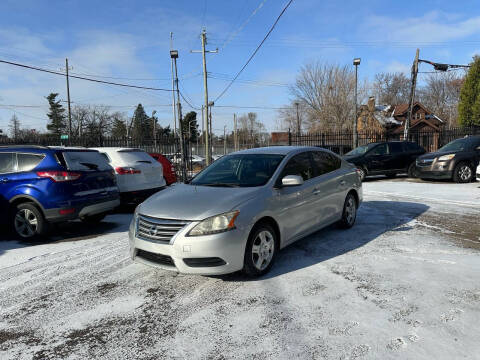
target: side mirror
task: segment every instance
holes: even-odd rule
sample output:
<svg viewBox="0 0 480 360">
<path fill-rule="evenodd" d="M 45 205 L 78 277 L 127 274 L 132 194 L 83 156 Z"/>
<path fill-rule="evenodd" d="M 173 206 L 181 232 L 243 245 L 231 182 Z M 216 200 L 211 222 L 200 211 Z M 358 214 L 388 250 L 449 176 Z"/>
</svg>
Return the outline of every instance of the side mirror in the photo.
<svg viewBox="0 0 480 360">
<path fill-rule="evenodd" d="M 302 177 L 297 175 L 288 175 L 282 178 L 282 186 L 286 187 L 293 186 L 299 186 L 303 184 L 304 182 Z"/>
</svg>

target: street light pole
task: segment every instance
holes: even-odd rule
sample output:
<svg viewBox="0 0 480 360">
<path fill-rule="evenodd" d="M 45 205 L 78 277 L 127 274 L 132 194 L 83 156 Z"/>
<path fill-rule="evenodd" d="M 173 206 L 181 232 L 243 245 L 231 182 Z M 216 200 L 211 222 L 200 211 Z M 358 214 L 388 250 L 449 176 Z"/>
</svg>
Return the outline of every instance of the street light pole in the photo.
<svg viewBox="0 0 480 360">
<path fill-rule="evenodd" d="M 180 137 L 180 141 L 181 163 L 181 169 L 182 181 L 185 182 L 187 177 L 186 178 L 185 157 L 184 146 L 184 142 L 181 107 L 179 90 L 178 81 L 177 61 L 178 55 L 178 50 L 171 50 L 170 55 L 174 62 L 175 76 L 175 81 L 177 97 L 178 118 Z"/>
<path fill-rule="evenodd" d="M 355 66 L 355 111 L 354 118 L 353 139 L 353 148 L 359 147 L 358 146 L 358 123 L 357 125 L 358 119 L 358 111 L 357 94 L 358 74 L 358 65 L 360 65 L 361 59 L 356 57 L 353 61 L 353 65 Z"/>
<path fill-rule="evenodd" d="M 174 60 L 172 56 L 171 59 L 171 63 L 172 83 L 172 108 L 174 123 L 174 130 L 173 135 L 174 139 L 174 151 L 176 154 L 177 150 L 175 138 L 177 134 L 177 118 L 176 111 L 175 90 L 175 83 L 174 64 Z M 171 52 L 173 49 L 172 50 L 173 43 L 173 34 L 174 33 L 170 32 L 170 36 L 171 40 L 170 42 Z"/>
</svg>

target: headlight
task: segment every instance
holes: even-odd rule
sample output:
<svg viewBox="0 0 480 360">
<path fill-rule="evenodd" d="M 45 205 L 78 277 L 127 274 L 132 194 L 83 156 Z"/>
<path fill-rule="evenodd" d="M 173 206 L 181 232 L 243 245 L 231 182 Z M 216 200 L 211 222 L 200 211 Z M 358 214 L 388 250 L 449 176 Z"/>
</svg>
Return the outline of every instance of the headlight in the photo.
<svg viewBox="0 0 480 360">
<path fill-rule="evenodd" d="M 190 230 L 187 236 L 196 236 L 214 234 L 223 232 L 235 229 L 235 221 L 238 215 L 239 215 L 239 211 L 233 211 L 208 218 L 202 221 Z"/>
<path fill-rule="evenodd" d="M 450 155 L 445 155 L 438 158 L 439 161 L 446 161 L 450 160 L 455 157 L 455 154 L 448 154 Z"/>
</svg>

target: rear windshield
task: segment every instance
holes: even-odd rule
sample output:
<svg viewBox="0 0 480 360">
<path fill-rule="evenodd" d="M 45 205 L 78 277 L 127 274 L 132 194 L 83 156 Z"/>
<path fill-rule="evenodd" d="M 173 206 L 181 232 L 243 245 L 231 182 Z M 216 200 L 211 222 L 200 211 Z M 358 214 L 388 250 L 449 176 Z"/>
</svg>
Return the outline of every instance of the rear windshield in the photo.
<svg viewBox="0 0 480 360">
<path fill-rule="evenodd" d="M 111 168 L 104 156 L 102 156 L 99 152 L 95 151 L 63 151 L 62 153 L 65 160 L 66 165 L 69 170 L 80 170 L 84 171 L 91 170 L 97 170 L 101 171 L 110 170 Z"/>
<path fill-rule="evenodd" d="M 134 149 L 130 150 L 122 150 L 118 151 L 118 154 L 122 160 L 123 160 L 127 163 L 131 164 L 138 163 L 155 163 L 155 160 L 147 153 L 141 150 L 137 150 Z"/>
</svg>

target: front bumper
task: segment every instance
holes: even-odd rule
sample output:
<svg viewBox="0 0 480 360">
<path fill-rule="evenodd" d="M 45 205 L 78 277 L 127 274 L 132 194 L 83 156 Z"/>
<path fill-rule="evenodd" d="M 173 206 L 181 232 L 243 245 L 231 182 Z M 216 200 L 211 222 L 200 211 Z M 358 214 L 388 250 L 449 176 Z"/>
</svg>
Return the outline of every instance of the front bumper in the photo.
<svg viewBox="0 0 480 360">
<path fill-rule="evenodd" d="M 214 275 L 228 274 L 243 269 L 245 247 L 247 242 L 248 232 L 236 229 L 222 233 L 202 236 L 189 237 L 185 235 L 199 222 L 191 222 L 175 234 L 168 244 L 152 240 L 141 239 L 136 236 L 136 220 L 135 216 L 129 228 L 130 250 L 130 256 L 134 261 L 155 267 L 187 274 Z"/>
<path fill-rule="evenodd" d="M 451 179 L 453 175 L 453 161 L 444 161 L 440 162 L 435 159 L 430 163 L 422 163 L 417 160 L 416 167 L 416 174 L 418 178 L 433 179 Z"/>
</svg>

